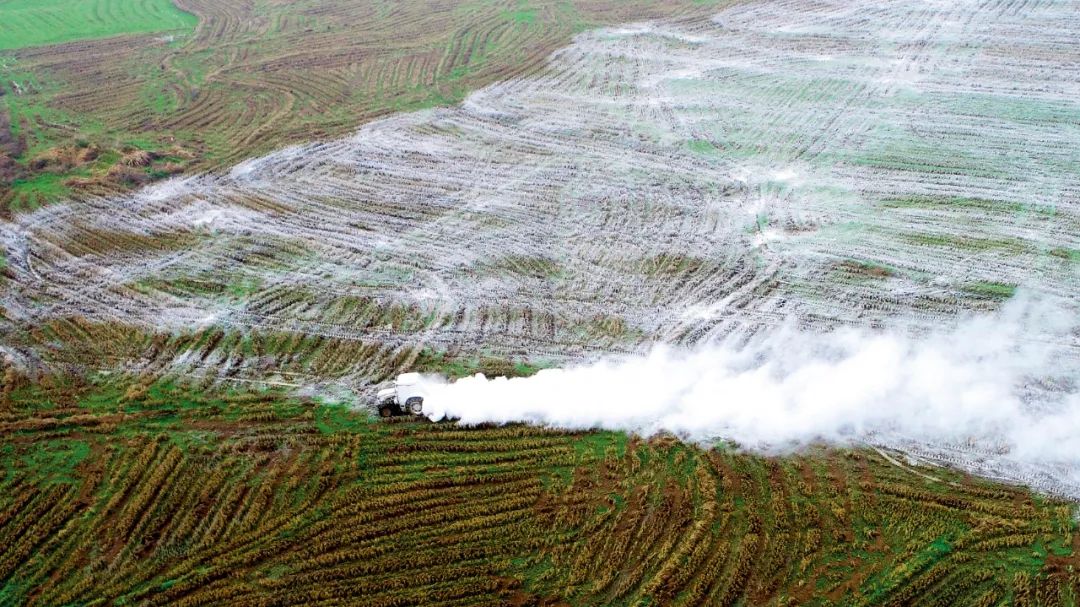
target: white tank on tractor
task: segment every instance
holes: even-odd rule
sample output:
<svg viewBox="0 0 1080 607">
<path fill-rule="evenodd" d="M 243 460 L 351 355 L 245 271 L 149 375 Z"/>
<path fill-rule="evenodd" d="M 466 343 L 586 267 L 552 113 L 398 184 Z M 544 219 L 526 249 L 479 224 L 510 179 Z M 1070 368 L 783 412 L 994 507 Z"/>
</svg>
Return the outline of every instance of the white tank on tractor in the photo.
<svg viewBox="0 0 1080 607">
<path fill-rule="evenodd" d="M 389 386 L 381 389 L 377 392 L 376 404 L 380 417 L 387 417 L 403 415 L 420 415 L 423 410 L 423 395 L 420 390 L 421 377 L 419 373 L 412 372 L 399 375 Z"/>
</svg>

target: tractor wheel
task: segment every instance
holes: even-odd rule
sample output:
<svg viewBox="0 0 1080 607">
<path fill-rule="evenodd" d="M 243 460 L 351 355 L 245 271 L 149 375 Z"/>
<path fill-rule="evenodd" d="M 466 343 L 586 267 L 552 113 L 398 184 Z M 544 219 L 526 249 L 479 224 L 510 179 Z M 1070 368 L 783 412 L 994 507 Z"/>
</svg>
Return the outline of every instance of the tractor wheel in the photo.
<svg viewBox="0 0 1080 607">
<path fill-rule="evenodd" d="M 390 405 L 384 405 L 379 408 L 379 413 L 380 417 L 384 418 L 388 418 L 393 415 L 393 411 Z"/>
</svg>

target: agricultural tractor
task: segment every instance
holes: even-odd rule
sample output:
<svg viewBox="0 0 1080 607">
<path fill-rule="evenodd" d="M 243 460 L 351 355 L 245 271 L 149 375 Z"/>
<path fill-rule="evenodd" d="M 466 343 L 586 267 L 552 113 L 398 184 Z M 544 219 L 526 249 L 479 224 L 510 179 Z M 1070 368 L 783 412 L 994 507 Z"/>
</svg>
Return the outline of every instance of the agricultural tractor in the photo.
<svg viewBox="0 0 1080 607">
<path fill-rule="evenodd" d="M 399 375 L 388 387 L 383 388 L 378 391 L 376 401 L 379 415 L 384 418 L 403 415 L 420 415 L 423 409 L 423 397 L 420 391 L 420 374 L 413 372 Z"/>
</svg>

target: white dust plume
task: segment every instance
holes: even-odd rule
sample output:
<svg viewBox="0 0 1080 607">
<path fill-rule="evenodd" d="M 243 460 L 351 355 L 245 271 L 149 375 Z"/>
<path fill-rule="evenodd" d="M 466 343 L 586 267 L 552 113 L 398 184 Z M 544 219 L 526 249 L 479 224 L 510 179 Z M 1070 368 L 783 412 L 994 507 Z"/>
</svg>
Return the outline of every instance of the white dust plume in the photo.
<svg viewBox="0 0 1080 607">
<path fill-rule="evenodd" d="M 687 351 L 659 345 L 646 356 L 543 371 L 529 378 L 489 378 L 479 375 L 448 383 L 430 378 L 425 386 L 425 407 L 431 417 L 456 416 L 464 423 L 521 421 L 558 427 L 621 429 L 645 435 L 667 430 L 691 440 L 729 439 L 751 449 L 776 452 L 819 442 L 842 444 L 861 441 L 883 444 L 897 440 L 915 440 L 929 444 L 980 445 L 1013 461 L 1061 466 L 1080 471 L 1080 395 L 1072 357 L 1060 354 L 1076 319 L 1051 302 L 1014 301 L 997 314 L 967 319 L 948 331 L 920 337 L 853 329 L 811 334 L 786 325 L 747 344 L 722 343 Z"/>
</svg>

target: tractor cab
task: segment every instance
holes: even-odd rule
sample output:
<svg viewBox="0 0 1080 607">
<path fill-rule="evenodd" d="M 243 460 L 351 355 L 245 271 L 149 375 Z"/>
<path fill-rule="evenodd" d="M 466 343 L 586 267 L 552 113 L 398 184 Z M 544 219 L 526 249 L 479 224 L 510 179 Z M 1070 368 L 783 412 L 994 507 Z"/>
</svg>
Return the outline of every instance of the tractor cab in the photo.
<svg viewBox="0 0 1080 607">
<path fill-rule="evenodd" d="M 376 399 L 377 407 L 380 417 L 388 417 L 406 415 L 420 415 L 423 410 L 423 395 L 420 390 L 421 377 L 418 372 L 400 374 L 389 386 L 379 390 Z"/>
</svg>

